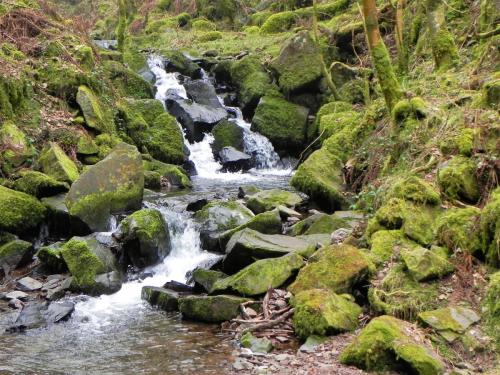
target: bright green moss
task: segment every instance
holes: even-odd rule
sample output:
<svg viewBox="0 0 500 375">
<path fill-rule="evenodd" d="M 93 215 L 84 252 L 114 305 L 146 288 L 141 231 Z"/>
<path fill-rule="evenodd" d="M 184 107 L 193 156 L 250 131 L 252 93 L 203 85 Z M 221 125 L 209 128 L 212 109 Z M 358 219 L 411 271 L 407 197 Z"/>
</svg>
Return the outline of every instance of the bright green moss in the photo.
<svg viewBox="0 0 500 375">
<path fill-rule="evenodd" d="M 55 195 L 69 190 L 69 186 L 67 183 L 61 182 L 49 176 L 39 172 L 33 171 L 26 171 L 21 173 L 20 178 L 16 179 L 13 184 L 13 189 L 19 191 L 32 195 L 39 198 Z"/>
<path fill-rule="evenodd" d="M 475 203 L 478 199 L 480 195 L 480 190 L 476 175 L 477 166 L 474 160 L 461 156 L 456 156 L 438 170 L 438 183 L 440 186 L 441 190 L 448 198 L 452 199 L 463 200 L 467 202 Z"/>
<path fill-rule="evenodd" d="M 244 147 L 243 140 L 243 128 L 240 127 L 233 122 L 223 120 L 214 127 L 212 131 L 212 135 L 214 136 L 214 141 L 211 146 L 215 153 L 219 152 L 221 150 L 225 147 L 233 147 L 239 151 L 243 151 Z"/>
<path fill-rule="evenodd" d="M 481 249 L 481 243 L 479 229 L 481 210 L 471 207 L 470 208 L 458 209 L 458 208 L 446 210 L 436 221 L 436 239 L 438 244 L 446 247 L 452 251 L 461 250 L 473 254 Z"/>
<path fill-rule="evenodd" d="M 490 200 L 484 208 L 481 217 L 480 228 L 481 226 L 481 238 L 483 253 L 488 263 L 495 267 L 500 266 L 500 188 L 497 188 L 491 195 Z"/>
<path fill-rule="evenodd" d="M 105 73 L 113 83 L 113 87 L 117 90 L 119 95 L 123 97 L 127 97 L 137 99 L 151 99 L 153 96 L 153 89 L 151 84 L 144 80 L 141 76 L 117 61 L 104 61 L 103 66 Z"/>
<path fill-rule="evenodd" d="M 320 213 L 311 216 L 293 225 L 290 229 L 289 233 L 294 236 L 303 235 L 320 234 L 324 233 L 329 234 L 340 228 L 348 228 L 349 226 L 347 220 L 342 219 L 335 215 L 329 215 Z"/>
<path fill-rule="evenodd" d="M 303 291 L 294 296 L 292 303 L 295 309 L 293 320 L 294 331 L 300 338 L 305 339 L 312 335 L 318 335 L 322 336 L 347 331 L 355 330 L 358 326 L 358 316 L 362 313 L 362 309 L 348 297 L 343 295 L 338 295 L 327 290 L 321 289 L 312 289 Z"/>
<path fill-rule="evenodd" d="M 454 41 L 453 37 L 449 31 L 443 26 L 432 38 L 431 43 L 435 62 L 436 66 L 439 71 L 443 71 L 447 70 L 457 64 L 458 60 L 459 60 L 457 48 Z"/>
<path fill-rule="evenodd" d="M 439 193 L 433 185 L 419 177 L 410 175 L 410 176 L 397 177 L 389 179 L 387 181 L 382 189 L 383 195 L 382 200 L 386 201 L 392 198 L 397 198 L 413 202 L 418 204 L 439 205 L 441 202 Z"/>
<path fill-rule="evenodd" d="M 483 104 L 487 107 L 494 109 L 499 109 L 500 105 L 499 106 L 500 100 L 500 74 L 496 72 L 491 79 L 486 82 L 483 86 L 482 94 L 482 98 Z"/>
<path fill-rule="evenodd" d="M 114 129 L 113 119 L 111 113 L 103 107 L 103 105 L 97 95 L 88 87 L 83 85 L 78 88 L 76 99 L 81 109 L 87 125 L 91 128 L 94 129 L 100 133 L 112 133 Z"/>
<path fill-rule="evenodd" d="M 38 165 L 43 172 L 57 180 L 65 182 L 72 183 L 80 176 L 76 165 L 64 152 L 56 143 L 50 143 L 42 152 L 37 162 Z"/>
<path fill-rule="evenodd" d="M 265 234 L 282 234 L 282 223 L 278 208 L 274 210 L 264 212 L 258 214 L 251 219 L 246 223 L 239 226 L 233 229 L 227 231 L 222 234 L 219 240 L 225 244 L 232 236 L 234 234 L 246 228 Z"/>
<path fill-rule="evenodd" d="M 99 134 L 94 140 L 99 149 L 98 154 L 99 160 L 101 160 L 108 156 L 112 149 L 118 145 L 122 140 L 118 136 L 110 134 Z"/>
<path fill-rule="evenodd" d="M 80 45 L 75 47 L 75 55 L 77 60 L 84 69 L 89 70 L 93 69 L 95 64 L 95 61 L 93 51 L 91 47 L 86 45 Z"/>
<path fill-rule="evenodd" d="M 194 30 L 197 31 L 206 31 L 204 32 L 211 31 L 215 31 L 216 29 L 216 25 L 212 22 L 205 19 L 197 19 L 193 21 L 191 25 Z"/>
<path fill-rule="evenodd" d="M 427 111 L 427 105 L 422 99 L 418 97 L 413 97 L 415 98 L 401 100 L 396 103 L 392 111 L 392 116 L 394 120 L 398 123 L 403 123 L 410 119 L 421 119 L 426 117 Z"/>
<path fill-rule="evenodd" d="M 7 77 L 5 74 L 0 77 L 0 118 L 7 119 L 13 118 L 15 114 L 22 110 L 26 102 L 29 92 L 27 81 L 21 79 L 17 79 L 13 77 Z"/>
<path fill-rule="evenodd" d="M 219 323 L 233 319 L 239 314 L 241 304 L 248 301 L 248 299 L 240 297 L 226 295 L 206 296 L 193 295 L 185 297 L 179 298 L 179 309 L 184 318 L 210 323 Z"/>
<path fill-rule="evenodd" d="M 1 125 L 0 132 L 0 159 L 2 163 L 1 168 L 5 173 L 10 173 L 12 169 L 16 168 L 27 162 L 34 152 L 33 148 L 29 145 L 28 140 L 24 133 L 11 121 L 6 121 Z"/>
<path fill-rule="evenodd" d="M 497 348 L 500 348 L 500 271 L 499 271 L 489 276 L 490 278 L 489 284 L 487 290 L 486 296 L 483 301 L 485 324 L 488 330 L 488 334 L 489 334 L 494 338 L 495 342 Z"/>
<path fill-rule="evenodd" d="M 46 212 L 45 206 L 39 202 L 36 198 L 21 192 L 17 192 L 2 186 L 0 186 L 0 231 L 7 231 L 15 233 L 22 233 L 28 230 L 35 229 L 38 224 L 40 224 L 44 217 Z"/>
<path fill-rule="evenodd" d="M 272 210 L 279 206 L 283 206 L 291 208 L 294 208 L 303 202 L 303 198 L 297 193 L 279 189 L 272 189 L 270 190 L 263 190 L 255 193 L 249 196 L 246 203 L 248 207 L 255 213 L 260 213 Z"/>
<path fill-rule="evenodd" d="M 362 121 L 362 113 L 358 112 L 350 111 L 345 111 L 332 114 L 325 115 L 321 117 L 319 124 L 319 134 L 322 134 L 322 139 L 325 140 L 329 138 L 338 132 L 346 128 L 352 129 Z"/>
<path fill-rule="evenodd" d="M 263 33 L 277 33 L 286 31 L 290 29 L 295 23 L 298 18 L 296 14 L 291 11 L 283 12 L 274 14 L 268 17 L 266 21 L 262 24 L 261 31 Z"/>
<path fill-rule="evenodd" d="M 206 32 L 197 36 L 197 41 L 200 42 L 207 42 L 219 40 L 223 38 L 223 34 L 221 32 L 217 31 L 208 31 L 210 32 Z"/>
<path fill-rule="evenodd" d="M 400 230 L 380 230 L 371 235 L 371 245 L 370 258 L 376 265 L 380 265 L 390 260 L 395 254 L 396 247 L 408 241 Z"/>
<path fill-rule="evenodd" d="M 444 257 L 443 257 L 436 252 L 429 250 L 420 246 L 411 246 L 406 245 L 401 250 L 401 257 L 408 270 L 408 272 L 416 281 L 423 281 L 441 278 L 454 271 L 454 266 Z"/>
<path fill-rule="evenodd" d="M 182 167 L 174 165 L 163 163 L 156 160 L 150 161 L 143 161 L 143 166 L 146 172 L 150 172 L 158 175 L 158 184 L 162 178 L 166 178 L 172 185 L 182 188 L 187 188 L 191 187 L 191 182 L 188 175 Z M 145 174 L 146 179 L 146 173 Z"/>
<path fill-rule="evenodd" d="M 165 222 L 160 212 L 154 209 L 143 209 L 133 213 L 123 220 L 120 224 L 124 233 L 128 233 L 133 225 L 135 233 L 140 242 L 152 241 L 159 236 L 159 233 L 165 231 Z"/>
</svg>

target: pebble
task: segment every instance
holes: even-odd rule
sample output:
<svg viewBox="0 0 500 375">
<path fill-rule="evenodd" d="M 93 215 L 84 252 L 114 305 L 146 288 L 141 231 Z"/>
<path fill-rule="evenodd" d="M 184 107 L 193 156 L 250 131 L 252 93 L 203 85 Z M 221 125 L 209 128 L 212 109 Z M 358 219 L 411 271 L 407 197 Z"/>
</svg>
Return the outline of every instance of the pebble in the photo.
<svg viewBox="0 0 500 375">
<path fill-rule="evenodd" d="M 20 291 L 13 291 L 9 293 L 8 292 L 5 296 L 5 299 L 12 300 L 14 299 L 23 300 L 27 299 L 28 295 L 27 293 Z"/>
<path fill-rule="evenodd" d="M 24 303 L 18 299 L 11 299 L 8 304 L 9 306 L 9 307 L 20 310 L 21 309 L 24 307 Z"/>
<path fill-rule="evenodd" d="M 30 277 L 25 277 L 17 281 L 18 287 L 23 290 L 28 291 L 35 291 L 41 289 L 43 285 L 41 282 Z"/>
</svg>

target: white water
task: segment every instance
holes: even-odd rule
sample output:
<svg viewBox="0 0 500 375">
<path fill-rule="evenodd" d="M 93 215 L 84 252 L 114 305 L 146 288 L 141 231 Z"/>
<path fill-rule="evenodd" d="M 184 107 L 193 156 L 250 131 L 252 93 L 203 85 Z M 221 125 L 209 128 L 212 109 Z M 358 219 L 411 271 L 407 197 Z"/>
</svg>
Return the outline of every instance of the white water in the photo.
<svg viewBox="0 0 500 375">
<path fill-rule="evenodd" d="M 120 291 L 111 295 L 103 295 L 77 304 L 72 318 L 78 321 L 85 320 L 93 324 L 90 329 L 99 330 L 105 326 L 112 324 L 115 316 L 124 314 L 129 315 L 134 314 L 134 310 L 142 307 L 141 296 L 141 290 L 143 286 L 161 286 L 167 282 L 173 280 L 186 283 L 186 273 L 192 270 L 204 262 L 217 258 L 218 256 L 202 250 L 199 235 L 191 218 L 152 203 L 146 205 L 160 211 L 168 224 L 172 247 L 172 252 L 166 257 L 162 263 L 144 271 L 150 272 L 154 275 L 145 279 L 124 283 Z"/>
</svg>

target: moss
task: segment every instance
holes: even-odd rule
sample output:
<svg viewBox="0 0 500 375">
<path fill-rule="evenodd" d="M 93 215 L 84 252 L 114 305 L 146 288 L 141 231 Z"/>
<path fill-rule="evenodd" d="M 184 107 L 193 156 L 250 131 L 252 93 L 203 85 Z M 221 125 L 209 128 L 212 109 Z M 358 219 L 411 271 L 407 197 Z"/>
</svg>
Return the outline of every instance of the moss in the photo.
<svg viewBox="0 0 500 375">
<path fill-rule="evenodd" d="M 432 184 L 416 176 L 411 175 L 409 176 L 396 177 L 387 180 L 382 189 L 382 200 L 386 201 L 392 198 L 397 198 L 413 202 L 418 204 L 439 205 L 441 202 L 439 193 Z"/>
<path fill-rule="evenodd" d="M 424 207 L 411 206 L 410 205 L 405 217 L 402 229 L 406 236 L 424 246 L 427 246 L 431 244 L 434 238 L 435 234 L 434 222 L 436 217 L 437 211 L 436 209 L 431 209 Z"/>
<path fill-rule="evenodd" d="M 99 160 L 101 160 L 108 156 L 112 149 L 118 145 L 122 141 L 118 136 L 110 134 L 101 134 L 96 136 L 94 140 L 99 149 L 98 154 Z"/>
<path fill-rule="evenodd" d="M 0 231 L 7 231 L 15 233 L 23 233 L 26 231 L 35 229 L 42 221 L 46 212 L 45 206 L 39 202 L 36 198 L 21 192 L 17 192 L 2 186 L 0 186 Z"/>
<path fill-rule="evenodd" d="M 225 147 L 233 147 L 240 151 L 244 150 L 243 134 L 244 132 L 243 128 L 242 128 L 233 122 L 223 120 L 214 127 L 212 131 L 212 135 L 214 136 L 214 140 L 211 146 L 214 152 L 217 153 Z"/>
<path fill-rule="evenodd" d="M 257 338 L 250 333 L 252 332 L 246 332 L 240 339 L 241 346 L 245 348 L 249 348 L 252 352 L 257 353 L 269 353 L 273 348 L 273 344 L 269 339 L 265 338 Z"/>
<path fill-rule="evenodd" d="M 418 120 L 426 117 L 428 111 L 426 103 L 419 97 L 414 97 L 414 98 L 402 100 L 396 103 L 392 111 L 392 116 L 394 120 L 398 123 L 403 123 L 409 119 L 416 119 Z"/>
<path fill-rule="evenodd" d="M 327 290 L 319 289 L 311 289 L 300 292 L 293 297 L 292 304 L 295 309 L 293 320 L 294 331 L 300 338 L 305 339 L 312 335 L 325 335 L 354 330 L 358 327 L 358 317 L 362 312 L 362 308 L 343 295 L 338 295 Z"/>
<path fill-rule="evenodd" d="M 344 203 L 344 197 L 342 193 L 343 178 L 342 177 L 342 165 L 336 156 L 330 154 L 326 149 L 323 148 L 312 153 L 305 162 L 301 164 L 289 183 L 296 189 L 305 193 L 322 208 L 328 211 L 333 211 L 341 207 Z"/>
<path fill-rule="evenodd" d="M 244 268 L 234 275 L 221 279 L 215 281 L 210 293 L 218 293 L 228 291 L 237 293 L 246 296 L 252 296 L 264 294 L 270 288 L 277 288 L 281 286 L 301 268 L 304 263 L 302 257 L 294 252 L 278 258 L 263 259 L 259 260 Z"/>
<path fill-rule="evenodd" d="M 201 268 L 196 268 L 192 273 L 192 278 L 195 284 L 195 287 L 200 286 L 207 292 L 211 291 L 215 282 L 220 279 L 223 279 L 227 277 L 227 275 L 219 271 L 209 270 Z"/>
<path fill-rule="evenodd" d="M 452 251 L 461 250 L 469 253 L 474 254 L 481 249 L 481 243 L 479 229 L 479 224 L 481 212 L 479 209 L 471 207 L 462 209 L 455 208 L 448 210 L 437 219 L 436 224 L 436 240 L 439 245 L 445 246 Z"/>
<path fill-rule="evenodd" d="M 239 226 L 233 229 L 227 231 L 222 234 L 219 240 L 224 243 L 228 241 L 234 234 L 246 228 L 265 234 L 282 234 L 282 223 L 279 211 L 280 210 L 276 209 L 275 210 L 263 212 L 258 214 L 246 223 Z"/>
<path fill-rule="evenodd" d="M 294 208 L 302 203 L 304 199 L 297 193 L 279 189 L 273 189 L 269 190 L 265 190 L 257 192 L 249 196 L 245 204 L 255 213 L 260 213 L 272 210 L 280 206 Z"/>
<path fill-rule="evenodd" d="M 371 236 L 371 245 L 370 258 L 376 265 L 380 265 L 390 260 L 395 254 L 396 247 L 398 247 L 407 241 L 403 233 L 399 230 L 379 230 Z"/>
<path fill-rule="evenodd" d="M 481 217 L 480 227 L 481 229 L 481 235 L 482 249 L 487 262 L 494 267 L 498 267 L 500 264 L 500 188 L 497 188 L 491 195 L 490 200 L 484 208 Z"/>
<path fill-rule="evenodd" d="M 58 243 L 48 246 L 41 247 L 38 251 L 36 255 L 37 257 L 43 265 L 45 267 L 51 272 L 58 273 L 63 273 L 68 272 L 67 266 L 62 256 L 60 247 L 62 243 Z"/>
<path fill-rule="evenodd" d="M 399 370 L 403 372 L 412 372 L 422 375 L 436 375 L 444 373 L 445 367 L 439 357 L 417 339 L 408 333 L 414 330 L 409 324 L 389 316 L 382 316 L 372 320 L 355 339 L 341 354 L 340 359 L 342 363 L 352 365 L 370 371 Z"/>
<path fill-rule="evenodd" d="M 3 74 L 0 78 L 0 118 L 5 119 L 11 119 L 25 107 L 30 91 L 29 85 L 26 80 L 7 76 Z"/>
<path fill-rule="evenodd" d="M 438 282 L 434 282 L 420 283 L 414 280 L 405 270 L 404 264 L 395 264 L 383 279 L 378 281 L 376 286 L 373 286 L 369 289 L 368 296 L 371 308 L 377 312 L 395 316 L 396 317 L 407 320 L 414 320 L 420 312 L 434 309 L 441 306 L 442 302 L 438 298 L 439 293 L 438 288 Z"/>
<path fill-rule="evenodd" d="M 261 31 L 259 26 L 247 26 L 243 28 L 243 32 L 247 33 L 248 34 L 259 34 L 260 32 Z"/>
<path fill-rule="evenodd" d="M 458 54 L 457 48 L 454 41 L 453 37 L 449 31 L 445 27 L 441 27 L 441 28 L 431 39 L 431 43 L 435 62 L 438 70 L 441 71 L 447 70 L 452 67 L 456 65 L 459 59 Z"/>
<path fill-rule="evenodd" d="M 91 250 L 86 242 L 76 239 L 72 239 L 60 247 L 60 252 L 73 278 L 72 285 L 81 290 L 92 290 L 95 283 L 95 278 L 98 274 L 106 272 L 106 267 L 102 262 Z"/>
<path fill-rule="evenodd" d="M 33 245 L 29 242 L 18 239 L 14 237 L 11 241 L 4 243 L 0 240 L 0 264 L 2 269 L 0 274 L 8 272 L 16 268 L 24 265 L 32 260 L 33 250 Z"/>
<path fill-rule="evenodd" d="M 112 117 L 108 110 L 104 109 L 103 105 L 98 97 L 91 89 L 86 86 L 79 86 L 76 99 L 81 109 L 87 125 L 91 128 L 94 129 L 100 133 L 109 133 L 114 131 L 114 125 Z"/>
<path fill-rule="evenodd" d="M 286 31 L 290 29 L 295 23 L 298 18 L 294 12 L 290 11 L 284 12 L 274 14 L 268 17 L 266 21 L 262 24 L 261 31 L 263 33 L 277 33 Z"/>
<path fill-rule="evenodd" d="M 239 314 L 241 304 L 248 301 L 248 299 L 234 296 L 218 295 L 220 296 L 188 296 L 179 299 L 179 309 L 184 317 L 194 320 L 211 323 L 219 323 L 233 319 Z"/>
<path fill-rule="evenodd" d="M 377 211 L 375 215 L 375 219 L 384 227 L 391 229 L 399 229 L 402 227 L 406 217 L 408 213 L 408 209 L 409 205 L 401 199 L 395 198 L 391 198 L 386 204 L 381 207 Z"/>
<path fill-rule="evenodd" d="M 141 242 L 152 241 L 158 236 L 158 233 L 165 230 L 165 222 L 160 212 L 154 209 L 142 209 L 128 216 L 120 224 L 123 232 L 127 233 L 132 230 L 134 230 L 134 234 Z"/>
<path fill-rule="evenodd" d="M 473 203 L 477 202 L 480 195 L 479 187 L 476 175 L 476 164 L 473 160 L 460 156 L 456 156 L 438 170 L 438 183 L 440 186 L 442 192 L 450 199 L 462 200 Z"/>
<path fill-rule="evenodd" d="M 33 171 L 26 171 L 21 173 L 20 178 L 16 179 L 13 184 L 13 189 L 19 191 L 32 195 L 39 198 L 55 195 L 69 190 L 69 186 L 67 183 L 61 182 L 51 177 L 39 172 Z"/>
<path fill-rule="evenodd" d="M 454 271 L 454 266 L 444 257 L 443 257 L 436 252 L 429 250 L 419 246 L 407 246 L 402 247 L 401 253 L 401 257 L 408 270 L 409 274 L 417 281 L 424 281 L 443 277 Z"/>
<path fill-rule="evenodd" d="M 494 109 L 499 109 L 500 97 L 500 74 L 497 73 L 483 85 L 482 96 L 482 101 L 485 106 Z"/>
<path fill-rule="evenodd" d="M 370 272 L 372 265 L 364 253 L 358 249 L 348 245 L 336 245 L 319 249 L 310 259 L 310 262 L 299 273 L 295 281 L 288 289 L 295 294 L 310 289 L 327 289 L 339 294 L 344 293 L 350 293 L 353 287 L 361 282 L 367 277 Z"/>
<path fill-rule="evenodd" d="M 77 60 L 82 67 L 87 70 L 90 70 L 94 68 L 95 62 L 93 51 L 91 47 L 86 45 L 80 45 L 75 47 L 75 55 Z"/>
<path fill-rule="evenodd" d="M 294 236 L 303 235 L 320 234 L 325 233 L 330 234 L 336 230 L 340 228 L 348 228 L 349 226 L 347 220 L 342 219 L 335 215 L 319 214 L 315 214 L 293 225 L 290 229 L 288 233 Z"/>
<path fill-rule="evenodd" d="M 182 167 L 174 165 L 164 163 L 154 160 L 151 161 L 143 161 L 143 166 L 146 171 L 158 174 L 160 180 L 161 179 L 166 178 L 170 184 L 182 188 L 187 188 L 191 187 L 191 182 L 188 175 Z"/>
<path fill-rule="evenodd" d="M 322 116 L 319 125 L 319 133 L 322 134 L 322 139 L 325 140 L 329 138 L 340 131 L 347 128 L 351 129 L 355 127 L 362 119 L 362 113 L 351 111 L 347 111 L 343 112 L 339 112 Z"/>
<path fill-rule="evenodd" d="M 490 280 L 487 289 L 486 295 L 483 301 L 483 316 L 485 320 L 485 325 L 487 329 L 490 336 L 494 338 L 497 349 L 500 348 L 500 271 L 499 271 L 490 275 Z"/>
<path fill-rule="evenodd" d="M 141 77 L 140 75 L 129 69 L 119 62 L 115 61 L 107 61 L 102 64 L 106 75 L 110 80 L 120 96 L 124 97 L 128 97 L 136 99 L 151 99 L 153 96 L 153 89 L 152 85 Z"/>
<path fill-rule="evenodd" d="M 1 170 L 2 169 L 4 173 L 10 173 L 15 168 L 19 167 L 30 159 L 34 153 L 33 149 L 29 144 L 26 136 L 12 121 L 5 121 L 0 128 L 0 145 L 1 149 L 0 154 L 0 159 L 2 162 Z"/>
<path fill-rule="evenodd" d="M 99 152 L 99 148 L 92 138 L 93 137 L 87 136 L 80 136 L 78 140 L 76 153 L 80 155 L 97 155 Z"/>
<path fill-rule="evenodd" d="M 208 31 L 210 32 L 206 32 L 197 36 L 197 40 L 200 42 L 208 42 L 222 39 L 223 38 L 223 34 L 221 32 L 217 31 Z"/>
<path fill-rule="evenodd" d="M 57 180 L 65 182 L 72 183 L 79 177 L 78 169 L 75 164 L 56 143 L 50 143 L 42 152 L 37 162 L 38 165 L 43 172 Z"/>
<path fill-rule="evenodd" d="M 192 22 L 191 27 L 196 31 L 215 31 L 216 27 L 215 23 L 212 22 L 205 19 L 197 19 Z"/>
<path fill-rule="evenodd" d="M 276 150 L 281 151 L 287 151 L 287 153 L 294 155 L 299 155 L 305 145 L 307 130 L 307 123 L 308 109 L 291 103 L 281 98 L 266 96 L 261 99 L 255 113 L 252 123 L 252 130 L 256 131 L 269 138 Z"/>
</svg>

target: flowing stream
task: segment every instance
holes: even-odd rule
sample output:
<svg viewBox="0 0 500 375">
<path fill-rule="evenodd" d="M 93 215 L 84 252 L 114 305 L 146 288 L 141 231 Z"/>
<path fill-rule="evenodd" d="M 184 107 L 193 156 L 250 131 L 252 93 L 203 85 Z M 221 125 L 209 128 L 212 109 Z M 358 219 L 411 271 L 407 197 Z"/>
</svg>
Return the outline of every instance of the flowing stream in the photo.
<svg viewBox="0 0 500 375">
<path fill-rule="evenodd" d="M 172 243 L 172 252 L 162 263 L 144 271 L 150 276 L 144 279 L 126 282 L 117 293 L 93 298 L 84 296 L 71 298 L 77 302 L 75 311 L 69 321 L 41 329 L 28 330 L 24 333 L 0 336 L 0 374 L 193 374 L 225 374 L 227 370 L 233 348 L 230 343 L 222 338 L 216 326 L 183 321 L 178 314 L 167 314 L 152 308 L 141 300 L 142 285 L 159 286 L 170 280 L 185 282 L 187 272 L 193 270 L 196 266 L 216 260 L 220 256 L 204 251 L 201 246 L 198 229 L 190 214 L 184 210 L 190 197 L 206 194 L 236 194 L 238 187 L 246 183 L 264 188 L 287 187 L 292 168 L 283 165 L 268 139 L 250 130 L 250 125 L 243 118 L 238 108 L 229 108 L 237 115 L 231 120 L 244 129 L 244 151 L 255 156 L 256 167 L 247 173 L 220 173 L 221 166 L 214 158 L 210 145 L 213 140 L 212 134 L 206 134 L 202 142 L 191 144 L 185 139 L 185 143 L 198 173 L 193 179 L 193 190 L 188 192 L 154 195 L 145 199 L 144 206 L 158 209 L 166 219 Z M 151 57 L 149 64 L 156 77 L 157 98 L 163 102 L 168 96 L 174 94 L 186 98 L 186 91 L 174 73 L 166 73 L 159 57 Z M 97 235 L 103 241 L 112 234 L 108 232 Z M 114 218 L 109 227 L 116 227 L 118 223 Z"/>
</svg>

